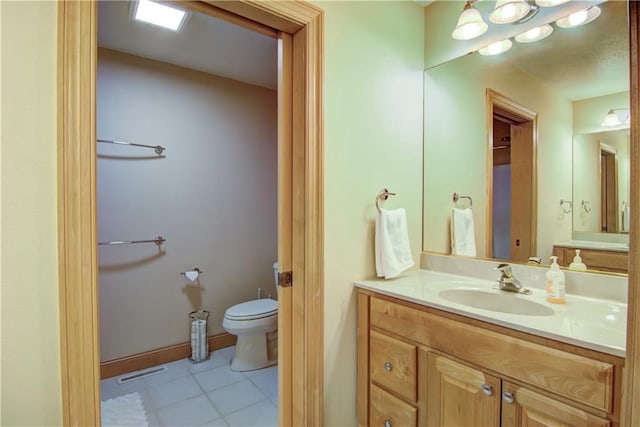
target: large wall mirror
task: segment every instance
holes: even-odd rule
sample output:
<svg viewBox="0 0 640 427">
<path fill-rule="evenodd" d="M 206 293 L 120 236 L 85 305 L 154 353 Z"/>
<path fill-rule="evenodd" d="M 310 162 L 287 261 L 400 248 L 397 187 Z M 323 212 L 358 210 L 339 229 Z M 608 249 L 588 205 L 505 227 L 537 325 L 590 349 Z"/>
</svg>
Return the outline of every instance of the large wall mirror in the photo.
<svg viewBox="0 0 640 427">
<path fill-rule="evenodd" d="M 469 199 L 452 200 L 453 193 L 471 197 L 477 257 L 526 262 L 529 257 L 540 257 L 546 265 L 550 255 L 564 247 L 628 252 L 629 204 L 629 41 L 627 1 L 608 1 L 599 3 L 602 13 L 595 21 L 579 27 L 564 30 L 551 23 L 554 30 L 549 37 L 534 43 L 513 43 L 513 48 L 499 55 L 484 56 L 475 52 L 429 68 L 425 71 L 424 202 L 423 250 L 451 254 L 451 226 L 452 208 L 469 208 Z M 513 160 L 520 129 L 532 125 L 531 137 L 525 138 L 534 149 L 524 157 L 531 159 L 532 173 Z M 532 237 L 523 250 L 513 226 L 525 217 L 532 218 Z M 528 119 L 489 103 L 490 94 L 495 94 L 532 114 Z M 600 270 L 596 252 L 587 264 L 590 269 Z M 525 174 L 534 182 L 528 184 L 513 178 Z M 615 115 L 620 123 L 609 117 L 608 125 L 603 124 L 608 113 Z"/>
</svg>

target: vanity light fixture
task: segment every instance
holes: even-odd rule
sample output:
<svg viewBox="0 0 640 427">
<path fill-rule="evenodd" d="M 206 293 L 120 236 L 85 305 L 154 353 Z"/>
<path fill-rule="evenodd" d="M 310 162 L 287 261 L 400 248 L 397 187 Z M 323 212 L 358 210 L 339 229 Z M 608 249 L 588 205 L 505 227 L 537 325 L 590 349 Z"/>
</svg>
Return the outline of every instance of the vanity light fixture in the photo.
<svg viewBox="0 0 640 427">
<path fill-rule="evenodd" d="M 504 39 L 506 40 L 499 41 L 482 48 L 478 52 L 482 55 L 487 56 L 496 55 L 504 52 L 508 50 L 512 47 L 512 43 L 510 39 Z"/>
<path fill-rule="evenodd" d="M 567 16 L 556 21 L 556 25 L 561 28 L 571 28 L 579 26 L 584 25 L 591 22 L 597 18 L 601 14 L 601 9 L 597 6 L 593 6 L 589 8 L 579 11 Z"/>
<path fill-rule="evenodd" d="M 528 43 L 538 41 L 543 39 L 549 36 L 553 31 L 553 26 L 546 24 L 536 27 L 531 29 L 527 31 L 516 36 L 515 40 L 521 43 Z"/>
<path fill-rule="evenodd" d="M 628 108 L 617 108 L 615 109 L 610 109 L 605 117 L 605 118 L 601 124 L 603 126 L 610 127 L 621 126 L 619 125 L 630 123 L 630 117 L 628 113 Z M 618 111 L 626 112 L 626 116 L 624 116 L 624 120 L 621 120 Z"/>
<path fill-rule="evenodd" d="M 543 7 L 551 7 L 566 3 L 571 0 L 535 0 L 535 2 L 538 6 Z"/>
<path fill-rule="evenodd" d="M 185 21 L 186 13 L 185 11 L 168 6 L 164 4 L 157 3 L 150 0 L 137 0 L 136 9 L 134 15 L 135 20 L 151 24 L 172 30 L 177 32 Z"/>
<path fill-rule="evenodd" d="M 469 40 L 479 36 L 487 31 L 488 26 L 477 9 L 474 8 L 472 3 L 476 0 L 468 0 L 465 5 L 461 14 L 458 19 L 457 24 L 452 33 L 452 38 L 459 40 Z"/>
<path fill-rule="evenodd" d="M 525 0 L 497 0 L 494 9 L 488 18 L 492 23 L 499 24 L 504 24 L 516 22 L 525 17 L 531 11 L 531 5 Z"/>
</svg>

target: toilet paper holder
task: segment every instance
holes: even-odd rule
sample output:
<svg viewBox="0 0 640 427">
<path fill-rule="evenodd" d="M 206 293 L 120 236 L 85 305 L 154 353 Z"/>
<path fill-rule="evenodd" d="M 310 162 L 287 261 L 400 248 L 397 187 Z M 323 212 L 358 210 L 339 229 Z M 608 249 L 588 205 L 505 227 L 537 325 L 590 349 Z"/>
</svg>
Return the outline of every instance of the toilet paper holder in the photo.
<svg viewBox="0 0 640 427">
<path fill-rule="evenodd" d="M 191 270 L 179 273 L 181 274 L 181 275 L 186 277 L 187 278 L 192 281 L 196 280 L 199 276 L 203 274 L 203 271 L 196 266 Z"/>
</svg>

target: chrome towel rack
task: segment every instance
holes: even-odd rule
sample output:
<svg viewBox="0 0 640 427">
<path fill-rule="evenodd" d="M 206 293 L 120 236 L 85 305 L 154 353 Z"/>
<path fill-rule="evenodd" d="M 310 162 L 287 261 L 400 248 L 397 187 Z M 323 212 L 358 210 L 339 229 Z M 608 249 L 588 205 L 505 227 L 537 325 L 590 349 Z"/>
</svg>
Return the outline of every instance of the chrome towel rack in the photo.
<svg viewBox="0 0 640 427">
<path fill-rule="evenodd" d="M 97 139 L 98 144 L 99 143 L 105 143 L 121 145 L 136 146 L 136 147 L 151 148 L 159 155 L 162 155 L 165 149 L 165 148 L 159 145 L 153 146 L 141 144 L 131 143 L 128 142 L 111 140 Z"/>
<path fill-rule="evenodd" d="M 115 241 L 99 242 L 98 244 L 99 246 L 114 245 L 135 244 L 142 243 L 154 243 L 159 247 L 167 240 L 160 235 L 155 238 L 156 239 L 147 240 L 125 241 Z"/>
<path fill-rule="evenodd" d="M 456 203 L 457 203 L 459 199 L 468 199 L 469 201 L 469 207 L 472 207 L 472 202 L 473 204 L 472 198 L 469 196 L 462 196 L 460 195 L 456 192 L 454 192 L 452 198 L 453 202 Z"/>
<path fill-rule="evenodd" d="M 376 197 L 375 202 L 376 208 L 380 213 L 380 201 L 384 201 L 387 200 L 390 195 L 394 196 L 398 193 L 389 192 L 387 188 L 383 188 L 378 194 Z"/>
</svg>

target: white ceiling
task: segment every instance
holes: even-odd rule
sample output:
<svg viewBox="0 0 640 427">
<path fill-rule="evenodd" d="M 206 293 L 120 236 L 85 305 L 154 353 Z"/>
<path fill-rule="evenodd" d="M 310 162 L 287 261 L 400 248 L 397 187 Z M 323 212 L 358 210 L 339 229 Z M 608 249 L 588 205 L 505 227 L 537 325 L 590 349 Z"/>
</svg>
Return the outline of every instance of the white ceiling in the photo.
<svg viewBox="0 0 640 427">
<path fill-rule="evenodd" d="M 591 98 L 629 90 L 629 35 L 627 21 L 627 3 L 622 1 L 609 1 L 600 5 L 602 13 L 596 20 L 583 26 L 571 29 L 563 29 L 553 25 L 554 31 L 549 37 L 539 42 L 528 44 L 514 43 L 512 50 L 503 54 L 504 60 L 535 78 L 545 82 L 566 98 L 573 101 Z"/>
<path fill-rule="evenodd" d="M 276 90 L 277 82 L 277 41 L 272 38 L 203 14 L 191 13 L 178 33 L 155 26 L 134 21 L 132 17 L 132 1 L 103 1 L 98 4 L 98 45 L 107 48 L 228 78 Z"/>
</svg>

